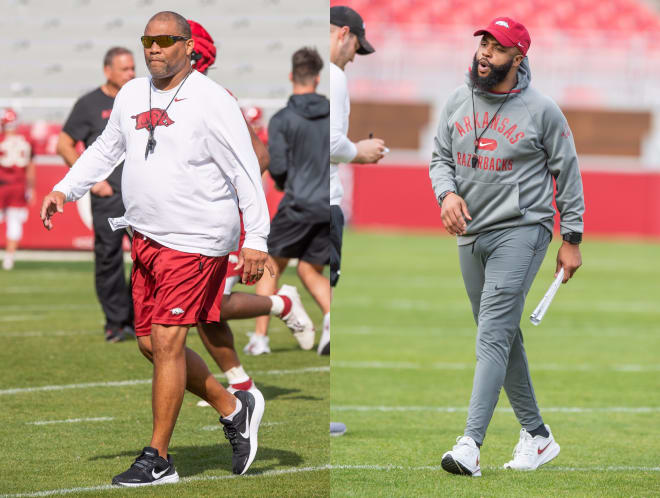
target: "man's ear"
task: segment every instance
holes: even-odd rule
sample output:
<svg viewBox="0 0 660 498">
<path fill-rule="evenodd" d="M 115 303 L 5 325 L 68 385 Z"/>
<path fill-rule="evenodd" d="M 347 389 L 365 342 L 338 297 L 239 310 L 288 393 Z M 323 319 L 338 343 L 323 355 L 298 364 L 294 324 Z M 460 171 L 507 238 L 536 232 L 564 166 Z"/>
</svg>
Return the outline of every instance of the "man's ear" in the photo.
<svg viewBox="0 0 660 498">
<path fill-rule="evenodd" d="M 513 62 L 513 66 L 518 67 L 519 67 L 523 60 L 524 60 L 524 56 L 522 54 L 518 54 L 514 56 Z"/>
<path fill-rule="evenodd" d="M 185 41 L 186 47 L 185 45 L 186 54 L 187 56 L 191 56 L 194 49 L 195 43 L 193 37 Z"/>
</svg>

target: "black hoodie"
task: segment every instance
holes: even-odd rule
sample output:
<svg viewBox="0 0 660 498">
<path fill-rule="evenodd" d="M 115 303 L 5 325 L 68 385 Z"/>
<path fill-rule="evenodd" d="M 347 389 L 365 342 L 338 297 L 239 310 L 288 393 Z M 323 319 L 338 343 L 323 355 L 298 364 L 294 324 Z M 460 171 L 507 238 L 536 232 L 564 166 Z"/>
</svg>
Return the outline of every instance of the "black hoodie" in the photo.
<svg viewBox="0 0 660 498">
<path fill-rule="evenodd" d="M 329 223 L 329 123 L 330 107 L 328 98 L 315 93 L 291 95 L 286 107 L 277 112 L 271 119 L 268 126 L 270 160 L 269 171 L 278 186 L 284 190 L 285 195 L 278 207 L 278 211 L 286 209 L 291 219 L 305 223 Z"/>
</svg>

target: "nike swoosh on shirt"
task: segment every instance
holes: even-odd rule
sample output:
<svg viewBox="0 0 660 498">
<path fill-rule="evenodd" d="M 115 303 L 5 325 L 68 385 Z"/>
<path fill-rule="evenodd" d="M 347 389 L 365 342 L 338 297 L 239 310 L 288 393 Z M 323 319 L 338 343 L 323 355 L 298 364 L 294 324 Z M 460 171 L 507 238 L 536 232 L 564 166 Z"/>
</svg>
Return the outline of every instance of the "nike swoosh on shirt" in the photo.
<svg viewBox="0 0 660 498">
<path fill-rule="evenodd" d="M 495 150 L 497 147 L 497 141 L 492 139 L 480 139 L 478 143 L 478 147 L 479 149 L 488 150 Z"/>
<path fill-rule="evenodd" d="M 245 428 L 245 433 L 241 432 L 239 432 L 241 436 L 245 439 L 248 439 L 249 437 L 249 408 L 248 406 L 247 410 Z"/>
<path fill-rule="evenodd" d="M 540 455 L 550 446 L 551 442 L 549 443 L 542 449 L 537 449 L 538 455 Z"/>
<path fill-rule="evenodd" d="M 186 98 L 181 98 L 179 99 L 175 98 L 174 100 L 175 102 L 179 102 L 188 99 Z"/>
<path fill-rule="evenodd" d="M 157 473 L 156 474 L 155 469 L 152 469 L 152 476 L 154 479 L 158 479 L 166 473 L 169 469 L 169 467 L 167 468 L 161 472 Z"/>
</svg>

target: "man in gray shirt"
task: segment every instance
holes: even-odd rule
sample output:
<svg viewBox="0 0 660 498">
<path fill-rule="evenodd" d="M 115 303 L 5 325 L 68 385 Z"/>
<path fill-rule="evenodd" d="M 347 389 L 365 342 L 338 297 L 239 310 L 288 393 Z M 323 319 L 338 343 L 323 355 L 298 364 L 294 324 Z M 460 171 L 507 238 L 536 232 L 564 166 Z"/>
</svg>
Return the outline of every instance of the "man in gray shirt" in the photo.
<svg viewBox="0 0 660 498">
<path fill-rule="evenodd" d="M 553 101 L 529 86 L 531 73 L 526 55 L 531 43 L 529 34 L 523 25 L 509 18 L 495 18 L 486 28 L 473 33 L 482 36 L 466 83 L 451 94 L 442 112 L 430 165 L 430 175 L 435 195 L 442 207 L 442 220 L 447 232 L 458 237 L 460 267 L 478 328 L 476 346 L 477 360 L 465 431 L 451 451 L 443 454 L 442 467 L 450 473 L 480 476 L 480 448 L 503 386 L 522 429 L 511 461 L 504 467 L 519 470 L 532 470 L 556 457 L 560 450 L 548 426 L 544 424 L 535 398 L 519 325 L 527 294 L 542 262 L 551 239 L 554 222 L 553 195 L 553 177 L 557 188 L 555 199 L 560 213 L 560 225 L 563 243 L 558 252 L 556 271 L 564 270 L 564 283 L 569 280 L 581 264 L 579 245 L 582 236 L 584 204 L 581 178 L 571 131 L 561 111 Z"/>
</svg>

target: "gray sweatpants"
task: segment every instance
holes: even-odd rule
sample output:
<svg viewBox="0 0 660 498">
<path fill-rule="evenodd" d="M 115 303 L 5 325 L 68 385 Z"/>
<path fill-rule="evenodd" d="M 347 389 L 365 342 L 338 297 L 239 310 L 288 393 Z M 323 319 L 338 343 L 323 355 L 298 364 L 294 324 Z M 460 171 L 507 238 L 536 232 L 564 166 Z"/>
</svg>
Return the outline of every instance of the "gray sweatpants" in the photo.
<svg viewBox="0 0 660 498">
<path fill-rule="evenodd" d="M 535 397 L 526 357 L 520 323 L 526 296 L 543 260 L 552 236 L 548 230 L 540 225 L 530 225 L 482 233 L 472 244 L 459 246 L 460 265 L 464 281 L 478 328 L 476 344 L 476 365 L 465 434 L 482 444 L 503 385 L 519 423 L 527 430 L 534 430 L 543 423 Z"/>
</svg>

